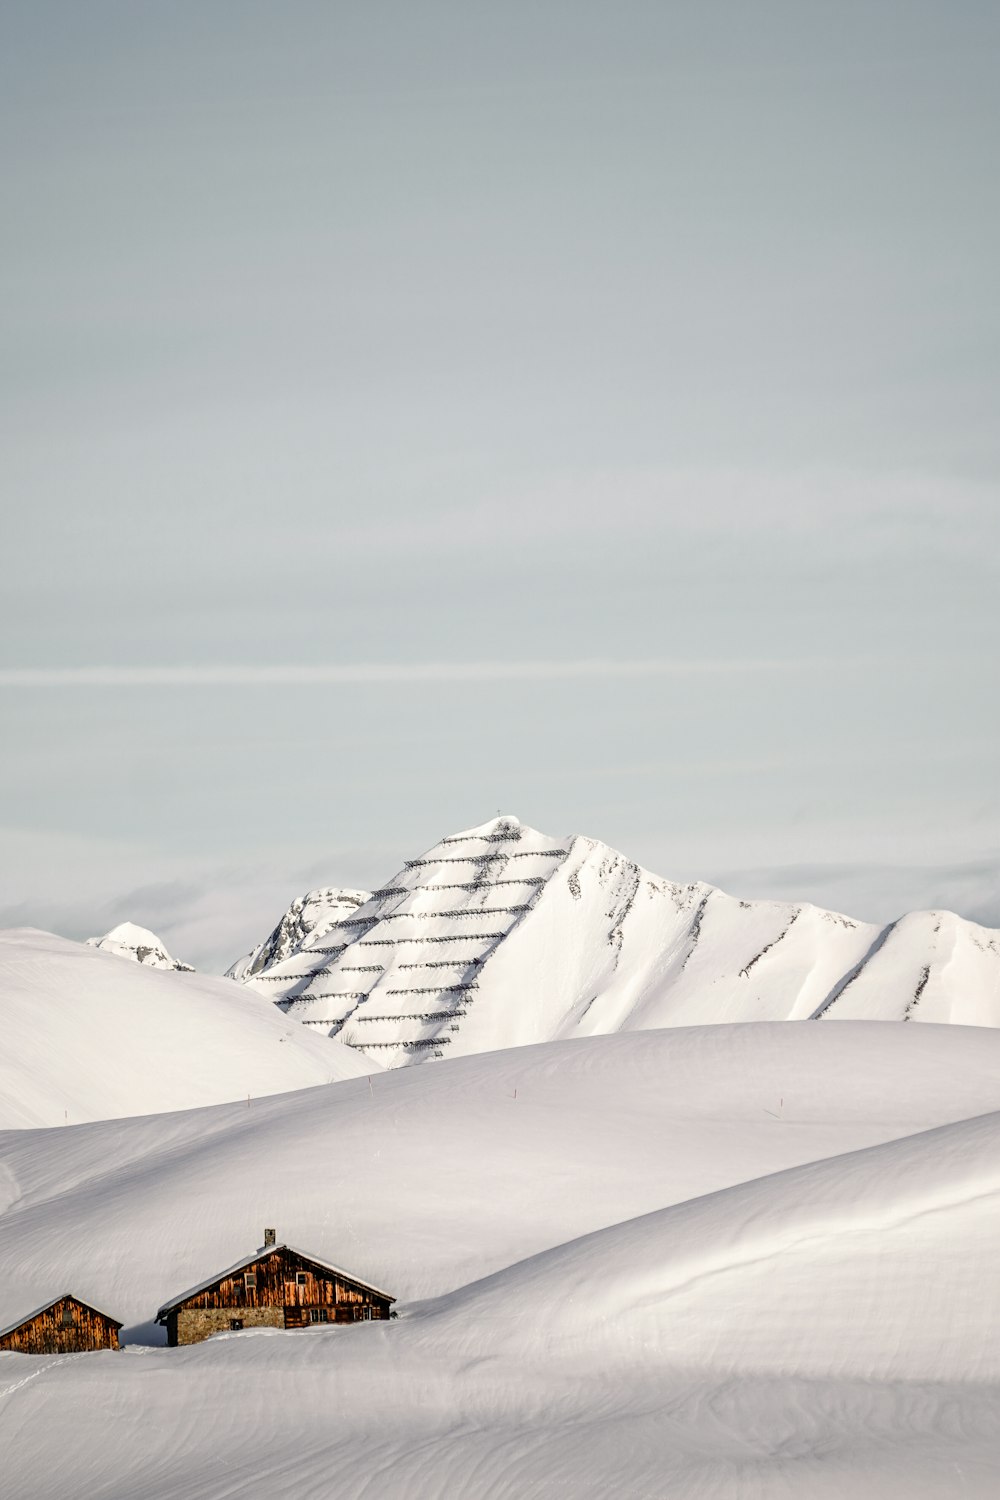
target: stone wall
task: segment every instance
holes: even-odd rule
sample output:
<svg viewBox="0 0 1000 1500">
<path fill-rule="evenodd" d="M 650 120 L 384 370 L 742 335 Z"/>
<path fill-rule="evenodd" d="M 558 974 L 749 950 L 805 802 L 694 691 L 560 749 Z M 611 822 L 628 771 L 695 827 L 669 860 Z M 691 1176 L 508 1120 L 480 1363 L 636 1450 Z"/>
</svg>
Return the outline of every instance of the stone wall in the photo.
<svg viewBox="0 0 1000 1500">
<path fill-rule="evenodd" d="M 177 1344 L 183 1345 L 201 1341 L 218 1332 L 229 1331 L 231 1319 L 242 1319 L 244 1328 L 261 1327 L 284 1328 L 284 1307 L 242 1307 L 201 1309 L 197 1308 L 180 1308 L 177 1315 Z"/>
</svg>

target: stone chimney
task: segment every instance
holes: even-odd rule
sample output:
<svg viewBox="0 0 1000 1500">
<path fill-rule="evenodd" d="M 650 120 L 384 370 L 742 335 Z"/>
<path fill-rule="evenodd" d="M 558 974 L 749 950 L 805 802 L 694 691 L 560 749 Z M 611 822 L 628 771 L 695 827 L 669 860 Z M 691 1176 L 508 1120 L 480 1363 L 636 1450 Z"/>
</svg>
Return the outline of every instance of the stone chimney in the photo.
<svg viewBox="0 0 1000 1500">
<path fill-rule="evenodd" d="M 276 1243 L 276 1229 L 272 1227 L 265 1227 L 264 1232 L 264 1244 L 263 1248 L 267 1249 L 275 1247 Z"/>
</svg>

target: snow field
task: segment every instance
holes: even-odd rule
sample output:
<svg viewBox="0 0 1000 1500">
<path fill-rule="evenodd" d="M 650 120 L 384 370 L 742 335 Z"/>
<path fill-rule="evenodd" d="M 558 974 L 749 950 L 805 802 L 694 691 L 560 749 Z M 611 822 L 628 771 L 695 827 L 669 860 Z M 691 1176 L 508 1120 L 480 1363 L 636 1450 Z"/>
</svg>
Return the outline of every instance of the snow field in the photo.
<svg viewBox="0 0 1000 1500">
<path fill-rule="evenodd" d="M 255 1248 L 267 1223 L 283 1238 L 390 1290 L 403 1302 L 439 1295 L 582 1235 L 767 1174 L 1000 1108 L 1000 1035 L 988 1030 L 848 1023 L 835 1027 L 770 1024 L 626 1034 L 472 1057 L 432 1069 L 406 1069 L 246 1103 L 56 1130 L 10 1132 L 0 1137 L 7 1207 L 0 1217 L 0 1327 L 65 1287 L 124 1320 L 126 1342 L 168 1298 Z"/>
<path fill-rule="evenodd" d="M 0 1128 L 58 1126 L 158 1111 L 193 1108 L 225 1100 L 258 1096 L 356 1076 L 375 1068 L 343 1046 L 290 1024 L 275 1008 L 249 990 L 225 980 L 150 966 L 45 933 L 24 929 L 0 933 L 0 1008 L 4 1041 L 0 1054 Z"/>
<path fill-rule="evenodd" d="M 30 931 L 0 937 L 0 992 L 6 1037 L 0 1077 L 0 1327 L 67 1289 L 124 1320 L 125 1352 L 40 1359 L 0 1353 L 0 1435 L 5 1491 L 20 1500 L 225 1500 L 237 1496 L 302 1500 L 607 1500 L 842 1500 L 995 1500 L 1000 1483 L 1000 939 L 947 913 L 914 913 L 882 930 L 808 906 L 741 902 L 703 885 L 671 886 L 591 839 L 552 840 L 506 817 L 445 840 L 375 893 L 319 889 L 293 904 L 266 941 L 233 969 L 247 984 L 154 968 L 154 935 L 123 928 L 103 952 Z M 261 1245 L 263 1228 L 398 1295 L 396 1321 L 290 1334 L 260 1329 L 166 1351 L 154 1309 Z"/>
<path fill-rule="evenodd" d="M 482 1329 L 483 1352 L 473 1360 L 451 1353 L 414 1317 L 402 1323 L 351 1329 L 341 1335 L 261 1333 L 223 1336 L 183 1351 L 148 1350 L 40 1361 L 46 1368 L 10 1394 L 9 1356 L 0 1357 L 0 1440 L 9 1456 L 12 1493 L 47 1500 L 71 1494 L 95 1500 L 231 1500 L 234 1496 L 291 1500 L 449 1500 L 561 1500 L 681 1496 L 689 1500 L 839 1500 L 846 1493 L 868 1500 L 992 1500 L 997 1490 L 1000 1419 L 995 1387 L 932 1381 L 811 1380 L 753 1375 L 710 1382 L 646 1368 L 641 1379 L 609 1378 L 591 1361 L 574 1369 L 489 1354 L 491 1327 Z"/>
<path fill-rule="evenodd" d="M 0 1318 L 6 1323 L 64 1285 L 126 1320 L 125 1340 L 156 1338 L 147 1321 L 160 1303 L 261 1243 L 262 1226 L 397 1293 L 399 1320 L 342 1329 L 221 1335 L 200 1346 L 45 1359 L 0 1355 L 0 1435 L 10 1493 L 35 1500 L 227 1500 L 238 1495 L 296 1500 L 553 1500 L 681 1496 L 686 1500 L 825 1500 L 848 1492 L 865 1500 L 987 1499 L 1000 1491 L 1000 1215 L 1000 1033 L 992 1029 L 848 1022 L 835 1027 L 769 1023 L 625 1033 L 457 1059 L 234 1105 L 0 1136 Z"/>
</svg>

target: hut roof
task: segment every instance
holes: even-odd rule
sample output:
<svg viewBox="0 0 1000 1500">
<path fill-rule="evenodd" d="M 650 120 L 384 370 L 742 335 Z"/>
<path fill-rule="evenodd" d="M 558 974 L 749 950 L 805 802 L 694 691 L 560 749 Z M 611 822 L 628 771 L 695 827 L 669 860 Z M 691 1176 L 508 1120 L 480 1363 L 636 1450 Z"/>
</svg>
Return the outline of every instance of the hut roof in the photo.
<svg viewBox="0 0 1000 1500">
<path fill-rule="evenodd" d="M 66 1300 L 70 1300 L 103 1318 L 116 1329 L 120 1329 L 123 1324 L 70 1292 L 66 1292 L 52 1299 L 47 1303 L 39 1307 L 19 1318 L 15 1322 L 0 1330 L 0 1339 L 31 1322 L 36 1318 L 49 1311 L 59 1303 Z"/>
<path fill-rule="evenodd" d="M 287 1243 L 282 1243 L 256 1251 L 228 1268 L 213 1275 L 162 1306 L 157 1312 L 155 1322 L 162 1322 L 169 1313 L 193 1297 L 207 1290 L 220 1281 L 225 1279 L 279 1251 L 288 1251 L 355 1285 L 393 1302 L 396 1300 L 394 1296 L 349 1272 Z"/>
</svg>

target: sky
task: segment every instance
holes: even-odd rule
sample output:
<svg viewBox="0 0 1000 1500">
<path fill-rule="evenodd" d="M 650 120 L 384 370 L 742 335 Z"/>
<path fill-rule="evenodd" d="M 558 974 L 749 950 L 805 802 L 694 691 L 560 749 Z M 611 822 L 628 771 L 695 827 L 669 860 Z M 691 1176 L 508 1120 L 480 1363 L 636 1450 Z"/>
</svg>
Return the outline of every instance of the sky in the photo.
<svg viewBox="0 0 1000 1500">
<path fill-rule="evenodd" d="M 375 885 L 444 834 L 508 811 L 552 833 L 598 836 L 670 879 L 710 879 L 739 894 L 811 899 L 875 920 L 936 904 L 1000 926 L 1000 420 L 1000 184 L 1000 8 L 970 0 L 768 0 L 311 3 L 6 0 L 0 20 L 0 143 L 6 196 L 0 274 L 4 580 L 0 609 L 0 921 L 86 936 L 126 917 L 152 925 L 188 961 L 219 969 L 262 937 L 294 894 L 312 884 Z"/>
</svg>

